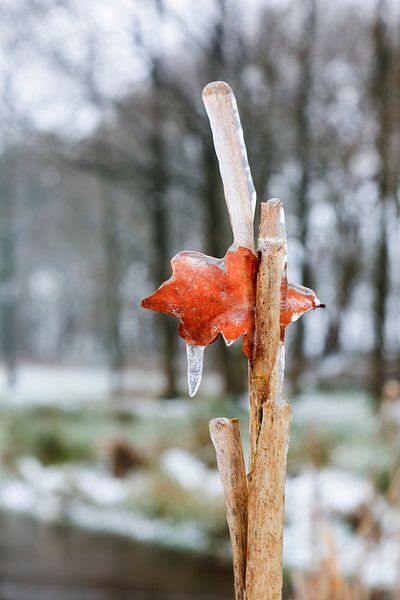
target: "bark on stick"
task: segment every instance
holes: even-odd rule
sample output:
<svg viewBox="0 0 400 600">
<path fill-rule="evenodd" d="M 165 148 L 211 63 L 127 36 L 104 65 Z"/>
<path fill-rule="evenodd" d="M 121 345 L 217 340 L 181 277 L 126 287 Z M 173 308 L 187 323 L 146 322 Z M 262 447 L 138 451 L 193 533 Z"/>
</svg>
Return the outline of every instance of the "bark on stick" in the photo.
<svg viewBox="0 0 400 600">
<path fill-rule="evenodd" d="M 270 396 L 270 391 L 277 386 L 276 378 L 280 373 L 279 369 L 274 370 L 277 355 L 282 336 L 280 322 L 281 288 L 282 280 L 286 275 L 286 264 L 287 260 L 286 245 L 286 235 L 282 202 L 277 199 L 273 199 L 261 204 L 261 218 L 258 244 L 259 258 L 259 269 L 257 279 L 256 301 L 254 353 L 249 372 L 250 404 L 250 472 L 254 466 L 258 441 L 262 420 L 262 408 Z"/>
<path fill-rule="evenodd" d="M 284 489 L 286 473 L 286 458 L 291 418 L 291 407 L 283 399 L 284 354 L 283 335 L 280 325 L 281 285 L 286 276 L 286 236 L 282 205 L 279 200 L 274 199 L 262 205 L 259 244 L 260 261 L 257 283 L 255 351 L 250 368 L 250 470 L 248 478 L 248 538 L 246 576 L 246 600 L 281 600 L 283 578 L 282 565 L 284 511 Z"/>
</svg>

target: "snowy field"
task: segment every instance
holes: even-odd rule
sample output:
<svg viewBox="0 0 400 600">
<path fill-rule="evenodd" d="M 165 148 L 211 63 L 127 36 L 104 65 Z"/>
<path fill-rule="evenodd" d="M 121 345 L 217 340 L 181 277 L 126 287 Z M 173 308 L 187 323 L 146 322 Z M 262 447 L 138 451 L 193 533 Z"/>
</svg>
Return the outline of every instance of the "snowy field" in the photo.
<svg viewBox="0 0 400 600">
<path fill-rule="evenodd" d="M 239 407 L 220 401 L 178 399 L 171 401 L 146 399 L 134 393 L 117 401 L 108 397 L 108 379 L 103 371 L 30 367 L 23 370 L 17 389 L 10 393 L 4 385 L 0 390 L 2 475 L 0 487 L 0 509 L 32 515 L 42 521 L 73 523 L 82 527 L 202 553 L 213 553 L 223 557 L 229 554 L 224 517 L 222 491 L 208 436 L 207 421 L 217 415 L 240 416 L 242 423 L 246 422 L 245 400 Z M 394 472 L 400 425 L 400 409 L 396 402 L 384 407 L 379 416 L 374 415 L 366 396 L 359 392 L 343 393 L 314 393 L 295 399 L 292 437 L 289 456 L 286 504 L 285 565 L 290 568 L 309 571 L 323 558 L 332 531 L 343 572 L 347 575 L 360 575 L 367 584 L 378 589 L 392 588 L 399 584 L 400 546 L 399 478 Z M 114 477 L 112 448 L 116 440 L 124 440 L 141 458 L 121 477 Z M 149 392 L 162 384 L 156 376 L 129 374 L 130 389 L 142 390 L 144 380 Z"/>
</svg>

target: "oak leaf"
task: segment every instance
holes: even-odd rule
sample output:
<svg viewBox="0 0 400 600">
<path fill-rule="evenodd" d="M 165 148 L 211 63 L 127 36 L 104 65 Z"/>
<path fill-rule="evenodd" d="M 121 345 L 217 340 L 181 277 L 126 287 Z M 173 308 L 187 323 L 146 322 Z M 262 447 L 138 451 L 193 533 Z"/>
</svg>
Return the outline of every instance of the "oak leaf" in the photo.
<svg viewBox="0 0 400 600">
<path fill-rule="evenodd" d="M 228 343 L 236 340 L 239 336 L 244 335 L 243 348 L 246 354 L 251 355 L 247 337 L 252 331 L 254 326 L 255 280 L 257 258 L 249 248 L 240 247 L 236 250 L 229 250 L 223 259 L 217 259 L 198 252 L 183 251 L 174 256 L 171 261 L 172 277 L 160 286 L 158 290 L 141 302 L 143 307 L 176 316 L 180 321 L 179 334 L 188 344 L 204 346 L 211 344 L 221 333 Z"/>
<path fill-rule="evenodd" d="M 182 251 L 171 259 L 172 276 L 151 295 L 142 301 L 143 307 L 175 316 L 179 319 L 179 335 L 189 344 L 197 346 L 206 346 L 213 343 L 220 333 L 228 344 L 243 335 L 243 351 L 251 360 L 254 329 L 254 314 L 256 287 L 257 258 L 249 248 L 240 247 L 236 250 L 229 250 L 223 259 L 217 259 L 198 252 Z M 281 304 L 280 323 L 283 335 L 285 327 L 306 312 L 318 307 L 325 307 L 319 301 L 313 291 L 302 286 L 288 284 L 285 276 L 281 286 Z"/>
</svg>

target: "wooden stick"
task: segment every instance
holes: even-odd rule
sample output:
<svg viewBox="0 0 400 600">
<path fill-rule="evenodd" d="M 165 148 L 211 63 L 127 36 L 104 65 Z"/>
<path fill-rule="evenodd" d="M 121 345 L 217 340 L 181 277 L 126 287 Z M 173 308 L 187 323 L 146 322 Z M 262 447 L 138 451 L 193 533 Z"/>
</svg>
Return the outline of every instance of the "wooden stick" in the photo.
<svg viewBox="0 0 400 600">
<path fill-rule="evenodd" d="M 247 547 L 247 484 L 245 467 L 239 423 L 239 419 L 215 418 L 210 423 L 210 435 L 215 448 L 218 466 L 224 490 L 227 521 L 230 533 L 233 558 L 235 596 L 236 600 L 243 600 L 245 589 L 246 557 Z"/>
<path fill-rule="evenodd" d="M 242 128 L 234 94 L 228 84 L 219 80 L 208 84 L 203 91 L 203 101 L 210 121 L 216 153 L 219 161 L 219 166 L 224 188 L 224 192 L 234 238 L 234 245 L 247 247 L 254 251 L 254 238 L 253 223 L 256 200 L 256 194 L 247 157 Z"/>
<path fill-rule="evenodd" d="M 253 471 L 249 475 L 248 530 L 248 541 L 246 579 L 246 600 L 281 600 L 283 579 L 282 568 L 283 535 L 284 521 L 284 490 L 286 474 L 286 455 L 289 438 L 291 415 L 291 408 L 289 404 L 282 405 L 272 402 L 267 402 L 263 408 L 263 416 L 256 461 Z"/>
<path fill-rule="evenodd" d="M 259 256 L 259 269 L 257 279 L 255 324 L 256 328 L 254 344 L 254 353 L 249 372 L 250 404 L 250 472 L 254 466 L 262 418 L 262 408 L 269 398 L 270 388 L 274 386 L 274 381 L 279 374 L 273 371 L 281 338 L 280 315 L 282 278 L 286 276 L 286 235 L 282 202 L 277 199 L 273 199 L 261 204 L 261 213 L 260 230 L 258 244 Z"/>
<path fill-rule="evenodd" d="M 286 275 L 286 237 L 282 204 L 275 198 L 262 205 L 259 245 L 260 259 L 257 283 L 255 352 L 250 368 L 250 472 L 248 478 L 248 538 L 246 576 L 246 600 L 281 600 L 283 578 L 282 563 L 284 513 L 284 489 L 286 473 L 286 458 L 291 418 L 291 407 L 283 399 L 284 353 L 283 334 L 280 325 L 281 285 Z"/>
</svg>

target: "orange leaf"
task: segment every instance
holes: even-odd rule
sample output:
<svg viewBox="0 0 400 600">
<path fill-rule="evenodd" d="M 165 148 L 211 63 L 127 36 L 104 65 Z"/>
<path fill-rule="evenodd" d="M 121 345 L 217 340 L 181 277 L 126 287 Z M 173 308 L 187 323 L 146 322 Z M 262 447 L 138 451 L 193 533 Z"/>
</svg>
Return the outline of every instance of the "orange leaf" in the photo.
<svg viewBox="0 0 400 600">
<path fill-rule="evenodd" d="M 242 335 L 246 336 L 254 330 L 255 278 L 257 258 L 248 248 L 240 247 L 234 251 L 229 250 L 223 259 L 217 259 L 198 252 L 185 251 L 175 255 L 171 261 L 173 275 L 168 281 L 161 285 L 159 289 L 141 302 L 143 307 L 176 316 L 180 320 L 179 334 L 188 344 L 204 346 L 213 343 L 221 332 L 227 342 L 232 342 Z M 243 350 L 250 357 L 249 341 L 243 339 Z"/>
<path fill-rule="evenodd" d="M 282 299 L 281 306 L 280 321 L 281 327 L 285 327 L 299 318 L 307 312 L 316 308 L 325 308 L 325 305 L 321 303 L 314 292 L 310 289 L 303 286 L 282 282 L 282 289 L 286 284 L 286 292 L 280 294 Z"/>
<path fill-rule="evenodd" d="M 175 255 L 171 261 L 172 277 L 164 283 L 151 295 L 142 301 L 142 307 L 176 316 L 180 321 L 179 334 L 189 345 L 206 346 L 214 342 L 220 333 L 224 336 L 226 342 L 233 342 L 243 334 L 243 349 L 248 358 L 251 358 L 254 329 L 255 285 L 257 265 L 257 258 L 249 248 L 240 247 L 236 250 L 229 250 L 223 259 L 217 259 L 198 252 L 183 251 Z M 283 335 L 285 327 L 306 312 L 315 308 L 326 306 L 321 304 L 313 291 L 305 287 L 288 284 L 285 277 L 281 287 L 281 310 L 280 323 Z"/>
</svg>

